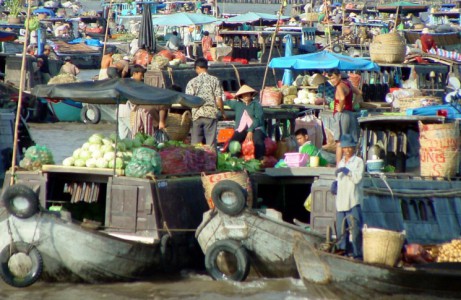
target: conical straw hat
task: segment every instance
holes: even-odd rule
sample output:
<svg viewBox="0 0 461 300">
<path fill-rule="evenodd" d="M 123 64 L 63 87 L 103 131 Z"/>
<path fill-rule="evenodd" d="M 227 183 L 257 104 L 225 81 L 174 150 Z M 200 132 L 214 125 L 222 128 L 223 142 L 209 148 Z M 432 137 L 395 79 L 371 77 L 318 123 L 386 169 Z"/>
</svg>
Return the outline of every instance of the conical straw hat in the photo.
<svg viewBox="0 0 461 300">
<path fill-rule="evenodd" d="M 248 93 L 252 93 L 254 95 L 258 92 L 252 88 L 251 87 L 247 85 L 243 85 L 237 92 L 235 95 L 237 98 L 242 95 Z"/>
</svg>

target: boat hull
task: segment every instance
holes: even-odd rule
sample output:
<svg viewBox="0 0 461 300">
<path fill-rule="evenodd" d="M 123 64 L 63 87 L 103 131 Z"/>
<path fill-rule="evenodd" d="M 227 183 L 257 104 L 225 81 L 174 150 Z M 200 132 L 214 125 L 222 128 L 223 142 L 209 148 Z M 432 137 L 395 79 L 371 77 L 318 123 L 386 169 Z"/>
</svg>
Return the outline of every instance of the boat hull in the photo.
<svg viewBox="0 0 461 300">
<path fill-rule="evenodd" d="M 238 216 L 229 216 L 217 211 L 209 211 L 204 214 L 203 222 L 197 230 L 196 237 L 203 252 L 206 253 L 208 248 L 217 241 L 229 239 L 240 241 L 247 251 L 250 257 L 252 273 L 265 277 L 299 277 L 293 256 L 293 250 L 294 234 L 297 233 L 301 234 L 313 244 L 319 243 L 323 238 L 319 235 L 311 234 L 302 228 L 282 221 L 280 219 L 272 218 L 261 212 L 252 211 L 248 209 Z"/>
<path fill-rule="evenodd" d="M 0 248 L 3 249 L 9 245 L 11 241 L 8 229 L 8 222 L 11 229 L 11 236 L 14 242 L 21 241 L 36 246 L 43 259 L 43 272 L 40 279 L 47 281 L 72 282 L 85 282 L 94 283 L 99 282 L 130 281 L 147 278 L 159 274 L 162 270 L 162 258 L 159 243 L 145 244 L 128 241 L 113 237 L 95 230 L 86 229 L 72 222 L 61 219 L 58 214 L 42 212 L 28 219 L 20 219 L 13 216 L 3 219 L 0 223 L 0 230 L 5 233 L 0 236 Z"/>
<path fill-rule="evenodd" d="M 295 239 L 294 256 L 300 276 L 308 287 L 314 284 L 323 284 L 333 288 L 346 289 L 346 293 L 357 298 L 367 298 L 376 295 L 405 293 L 429 294 L 449 296 L 459 295 L 461 287 L 458 283 L 461 278 L 461 264 L 432 264 L 424 266 L 408 268 L 392 267 L 381 265 L 368 264 L 358 260 L 321 251 L 312 246 L 304 237 L 297 235 Z"/>
</svg>

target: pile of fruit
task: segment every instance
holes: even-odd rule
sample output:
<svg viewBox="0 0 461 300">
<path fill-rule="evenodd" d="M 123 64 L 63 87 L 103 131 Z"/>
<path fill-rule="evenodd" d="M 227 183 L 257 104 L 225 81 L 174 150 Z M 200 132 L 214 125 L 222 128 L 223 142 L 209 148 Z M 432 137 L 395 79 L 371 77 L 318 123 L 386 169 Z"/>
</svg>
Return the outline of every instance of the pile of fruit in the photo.
<svg viewBox="0 0 461 300">
<path fill-rule="evenodd" d="M 451 243 L 446 243 L 442 245 L 438 248 L 437 262 L 461 262 L 461 239 L 455 239 L 450 242 Z"/>
</svg>

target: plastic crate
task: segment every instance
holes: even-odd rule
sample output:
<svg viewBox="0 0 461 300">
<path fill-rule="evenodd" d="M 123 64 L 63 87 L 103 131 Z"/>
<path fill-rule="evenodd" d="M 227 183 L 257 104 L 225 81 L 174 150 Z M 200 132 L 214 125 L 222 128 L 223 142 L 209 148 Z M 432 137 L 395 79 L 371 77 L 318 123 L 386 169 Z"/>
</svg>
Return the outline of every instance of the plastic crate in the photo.
<svg viewBox="0 0 461 300">
<path fill-rule="evenodd" d="M 306 166 L 309 159 L 309 155 L 307 154 L 295 152 L 293 153 L 285 153 L 285 158 L 284 160 L 286 164 L 290 167 L 302 167 Z"/>
</svg>

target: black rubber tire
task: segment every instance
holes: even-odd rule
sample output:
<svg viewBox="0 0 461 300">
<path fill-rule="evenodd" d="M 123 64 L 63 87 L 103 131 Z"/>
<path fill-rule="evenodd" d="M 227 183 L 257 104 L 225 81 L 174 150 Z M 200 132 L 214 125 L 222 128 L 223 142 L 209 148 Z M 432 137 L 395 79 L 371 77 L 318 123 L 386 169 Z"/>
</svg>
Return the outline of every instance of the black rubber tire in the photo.
<svg viewBox="0 0 461 300">
<path fill-rule="evenodd" d="M 170 236 L 170 235 L 167 234 L 161 237 L 160 243 L 161 261 L 163 269 L 166 273 L 170 273 L 175 272 L 178 268 L 177 254 L 175 250 L 175 246 L 174 245 L 173 240 Z"/>
<path fill-rule="evenodd" d="M 334 44 L 332 47 L 332 51 L 335 53 L 339 53 L 338 54 L 342 53 L 342 46 L 338 44 Z"/>
<path fill-rule="evenodd" d="M 226 214 L 231 216 L 235 216 L 240 214 L 244 209 L 246 205 L 247 193 L 242 187 L 241 185 L 234 181 L 230 180 L 221 180 L 213 187 L 211 195 L 212 196 L 212 200 L 217 209 Z M 234 199 L 231 204 L 225 202 L 222 197 L 224 193 L 228 193 L 233 194 Z"/>
<path fill-rule="evenodd" d="M 100 122 L 101 118 L 101 113 L 99 109 L 99 108 L 94 105 L 91 104 L 83 105 L 80 116 L 83 123 L 88 124 L 97 124 Z M 89 117 L 89 112 L 92 112 L 93 116 L 94 117 Z"/>
<path fill-rule="evenodd" d="M 14 242 L 12 248 L 12 252 L 10 256 L 10 245 L 6 245 L 0 253 L 0 276 L 6 284 L 10 285 L 10 286 L 22 288 L 23 287 L 27 287 L 35 283 L 40 277 L 42 273 L 43 269 L 43 260 L 39 250 L 35 247 L 27 243 L 23 242 Z M 9 261 L 13 255 L 19 253 L 23 253 L 30 257 L 32 263 L 32 267 L 25 277 L 19 277 L 12 273 L 8 265 Z"/>
<path fill-rule="evenodd" d="M 29 187 L 25 185 L 21 184 L 16 184 L 7 188 L 3 196 L 3 200 L 5 207 L 9 213 L 18 218 L 25 219 L 29 218 L 36 214 L 39 210 L 39 200 L 37 194 Z"/>
<path fill-rule="evenodd" d="M 238 241 L 232 240 L 221 240 L 216 242 L 207 249 L 205 256 L 205 266 L 208 272 L 213 279 L 217 280 L 244 281 L 247 277 L 249 273 L 250 269 L 250 264 L 248 255 L 246 249 Z M 219 268 L 217 264 L 218 255 L 223 251 L 233 254 L 237 261 L 237 269 L 235 273 L 228 275 L 223 273 Z"/>
</svg>

